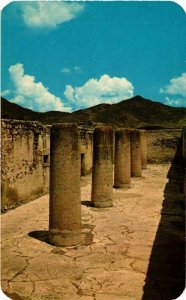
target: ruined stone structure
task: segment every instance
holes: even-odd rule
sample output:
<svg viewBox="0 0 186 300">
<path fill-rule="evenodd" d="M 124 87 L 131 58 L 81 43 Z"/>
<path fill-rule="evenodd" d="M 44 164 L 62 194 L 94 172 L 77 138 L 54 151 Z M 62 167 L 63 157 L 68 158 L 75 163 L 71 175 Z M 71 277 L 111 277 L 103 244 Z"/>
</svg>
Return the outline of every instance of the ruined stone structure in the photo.
<svg viewBox="0 0 186 300">
<path fill-rule="evenodd" d="M 140 130 L 141 144 L 141 165 L 142 169 L 146 169 L 147 167 L 147 142 L 146 131 L 144 130 Z"/>
<path fill-rule="evenodd" d="M 2 158 L 1 162 L 2 166 L 2 200 L 1 206 L 2 210 L 10 209 L 32 200 L 48 192 L 49 184 L 50 149 L 50 126 L 44 126 L 37 122 L 30 122 L 10 120 L 2 120 L 1 132 L 2 140 Z M 182 133 L 182 130 L 175 129 L 164 129 L 160 130 L 146 130 L 148 157 L 148 163 L 169 163 L 173 161 L 176 149 Z M 92 138 L 93 128 L 80 126 L 79 128 L 80 146 L 79 153 L 81 160 L 81 175 L 85 175 L 91 172 L 92 168 Z"/>
<path fill-rule="evenodd" d="M 78 244 L 81 239 L 81 209 L 80 186 L 80 166 L 79 143 L 79 138 L 77 125 L 73 124 L 53 124 L 51 131 L 51 158 L 50 181 L 49 228 L 49 242 L 54 245 L 59 246 L 70 246 Z"/>
<path fill-rule="evenodd" d="M 130 150 L 131 152 L 130 145 L 130 130 L 128 129 L 117 129 L 115 133 L 115 156 L 114 177 L 114 187 L 117 188 L 129 188 L 131 185 L 131 155 Z"/>
<path fill-rule="evenodd" d="M 93 159 L 92 182 L 92 188 L 91 201 L 93 206 L 98 207 L 108 207 L 112 206 L 113 186 L 113 131 L 111 127 L 101 127 L 94 130 L 93 139 Z"/>
<path fill-rule="evenodd" d="M 133 186 L 132 190 L 114 190 L 114 206 L 109 209 L 93 209 L 89 207 L 90 203 L 91 181 L 90 176 L 82 180 L 82 205 L 80 211 L 80 171 L 81 153 L 83 146 L 86 155 L 86 132 L 81 133 L 75 124 L 57 124 L 52 127 L 51 135 L 50 210 L 48 207 L 49 201 L 49 194 L 39 198 L 2 216 L 2 289 L 7 296 L 13 299 L 89 299 L 144 299 L 176 299 L 184 289 L 185 283 L 185 204 L 183 194 L 183 187 L 186 131 L 183 132 L 183 140 L 176 131 L 177 138 L 173 144 L 171 139 L 164 139 L 168 131 L 158 132 L 152 136 L 148 133 L 148 141 L 155 159 L 163 159 L 167 156 L 157 153 L 167 144 L 173 147 L 168 155 L 170 164 L 152 164 L 145 170 L 143 180 L 139 177 L 132 179 Z M 11 123 L 3 124 L 3 184 L 7 174 L 12 181 L 11 170 L 15 178 L 14 168 L 19 175 L 18 169 L 23 167 L 21 164 L 30 152 L 30 164 L 35 166 L 35 173 L 25 175 L 25 180 L 30 179 L 37 184 L 37 180 L 42 176 L 39 161 L 39 154 L 43 158 L 48 146 L 46 140 L 47 128 L 37 127 L 37 123 Z M 113 137 L 112 128 L 97 128 L 94 133 L 94 147 L 92 203 L 97 207 L 107 207 L 112 205 Z M 122 165 L 122 148 L 126 130 L 121 130 L 119 137 L 116 131 L 116 142 L 115 161 L 116 167 L 119 159 Z M 139 148 L 140 132 L 134 129 L 132 139 L 133 148 Z M 22 184 L 23 178 L 19 178 L 12 183 Z M 140 152 L 135 149 L 133 153 L 135 160 Z M 48 233 L 48 213 L 50 211 L 49 236 Z M 173 137 L 176 132 L 172 131 L 167 134 Z M 55 246 L 71 246 L 64 248 L 59 248 Z M 33 188 L 29 185 L 28 192 Z M 82 146 L 79 145 L 80 137 Z M 46 162 L 46 158 L 41 160 Z"/>
<path fill-rule="evenodd" d="M 2 196 L 1 207 L 3 211 L 9 209 L 13 208 L 37 198 L 42 195 L 47 193 L 49 189 L 49 178 L 50 156 L 50 130 L 51 126 L 44 126 L 37 122 L 30 122 L 10 120 L 2 120 L 1 125 L 2 147 L 2 179 L 1 190 Z M 80 139 L 79 154 L 81 158 L 81 175 L 85 175 L 91 172 L 92 168 L 92 135 L 93 129 L 89 127 L 79 127 L 79 135 Z"/>
<path fill-rule="evenodd" d="M 141 168 L 141 146 L 140 131 L 138 130 L 131 130 L 131 134 L 130 132 L 131 138 L 131 176 L 137 177 L 141 177 L 142 173 Z"/>
<path fill-rule="evenodd" d="M 47 126 L 44 127 L 37 122 L 29 122 L 19 121 L 3 120 L 2 123 L 2 201 L 1 205 L 2 209 L 12 208 L 36 198 L 48 192 L 49 169 L 50 159 L 50 146 L 49 142 L 50 134 L 50 128 Z"/>
<path fill-rule="evenodd" d="M 174 158 L 177 147 L 183 131 L 182 129 L 163 129 L 159 130 L 146 130 L 147 138 L 148 159 L 148 163 L 168 163 L 172 162 L 173 158 Z"/>
<path fill-rule="evenodd" d="M 80 144 L 81 165 L 81 176 L 85 176 L 91 172 L 92 170 L 92 155 L 93 149 L 92 140 L 93 128 L 89 127 L 88 127 L 79 126 Z"/>
</svg>

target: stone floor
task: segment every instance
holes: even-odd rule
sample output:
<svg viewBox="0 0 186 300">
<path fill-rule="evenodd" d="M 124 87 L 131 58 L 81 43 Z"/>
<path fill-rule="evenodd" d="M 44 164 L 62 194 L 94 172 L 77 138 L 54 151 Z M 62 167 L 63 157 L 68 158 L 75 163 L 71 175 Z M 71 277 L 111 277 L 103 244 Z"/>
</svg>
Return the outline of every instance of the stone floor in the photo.
<svg viewBox="0 0 186 300">
<path fill-rule="evenodd" d="M 92 208 L 90 204 L 91 176 L 82 178 L 82 228 L 83 244 L 69 248 L 51 246 L 47 243 L 48 235 L 48 195 L 44 196 L 18 208 L 2 215 L 2 290 L 12 299 L 19 300 L 23 299 L 32 300 L 48 299 L 73 300 L 128 300 L 136 299 L 151 300 L 171 299 L 178 297 L 184 285 L 184 227 L 183 200 L 180 193 L 174 189 L 169 190 L 167 175 L 170 165 L 149 165 L 147 170 L 144 170 L 142 178 L 132 178 L 132 188 L 127 190 L 114 189 L 114 204 L 113 208 L 100 209 Z"/>
</svg>

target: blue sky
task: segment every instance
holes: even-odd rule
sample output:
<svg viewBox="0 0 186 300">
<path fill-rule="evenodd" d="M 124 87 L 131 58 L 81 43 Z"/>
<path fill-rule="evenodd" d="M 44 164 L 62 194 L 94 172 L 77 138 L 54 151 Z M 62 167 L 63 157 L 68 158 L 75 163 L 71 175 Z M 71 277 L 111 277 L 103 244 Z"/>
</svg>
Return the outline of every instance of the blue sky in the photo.
<svg viewBox="0 0 186 300">
<path fill-rule="evenodd" d="M 30 2 L 12 2 L 3 10 L 2 17 L 2 95 L 7 99 L 24 107 L 30 108 L 36 111 L 47 111 L 51 110 L 72 111 L 103 103 L 115 103 L 139 95 L 149 99 L 173 106 L 186 106 L 186 15 L 181 7 L 173 2 L 65 2 L 45 2 L 34 1 Z"/>
</svg>

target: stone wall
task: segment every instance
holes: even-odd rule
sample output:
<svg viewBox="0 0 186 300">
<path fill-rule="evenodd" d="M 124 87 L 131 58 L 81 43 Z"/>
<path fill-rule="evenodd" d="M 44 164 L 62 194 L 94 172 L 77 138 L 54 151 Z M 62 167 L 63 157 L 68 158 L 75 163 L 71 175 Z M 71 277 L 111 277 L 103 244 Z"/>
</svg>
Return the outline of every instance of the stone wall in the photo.
<svg viewBox="0 0 186 300">
<path fill-rule="evenodd" d="M 30 122 L 10 120 L 2 120 L 2 169 L 2 199 L 1 204 L 2 210 L 13 208 L 19 205 L 30 201 L 48 192 L 49 186 L 50 147 L 50 126 L 44 126 L 37 122 Z M 179 155 L 178 146 L 181 140 L 182 130 L 166 129 L 168 130 L 147 130 L 148 163 L 171 163 L 175 155 Z M 81 175 L 84 176 L 91 172 L 92 168 L 92 153 L 93 149 L 92 144 L 93 129 L 90 127 L 79 126 L 80 146 L 79 153 L 81 157 Z"/>
<path fill-rule="evenodd" d="M 148 130 L 147 133 L 147 147 L 148 163 L 168 163 L 172 162 L 173 159 L 177 153 L 179 149 L 183 130 L 179 129 L 164 129 L 160 130 Z"/>
<path fill-rule="evenodd" d="M 2 210 L 9 208 L 13 208 L 23 203 L 25 203 L 42 195 L 48 192 L 49 171 L 50 133 L 50 127 L 44 127 L 37 122 L 31 122 L 3 120 L 1 129 L 2 137 Z"/>
<path fill-rule="evenodd" d="M 30 201 L 48 192 L 49 186 L 50 147 L 50 126 L 44 126 L 37 122 L 30 122 L 10 120 L 2 120 L 1 130 L 2 142 L 2 178 L 1 191 L 2 196 L 1 207 L 3 211 L 7 209 L 13 208 L 22 204 Z M 80 139 L 81 171 L 81 175 L 86 175 L 91 172 L 92 166 L 92 129 L 80 127 L 79 129 Z"/>
<path fill-rule="evenodd" d="M 88 174 L 92 171 L 92 158 L 93 152 L 92 154 L 93 148 L 93 137 L 92 139 L 93 133 L 93 129 L 90 127 L 81 127 L 83 126 L 79 127 L 80 141 L 80 146 L 81 164 L 81 174 L 82 176 L 86 176 Z"/>
</svg>

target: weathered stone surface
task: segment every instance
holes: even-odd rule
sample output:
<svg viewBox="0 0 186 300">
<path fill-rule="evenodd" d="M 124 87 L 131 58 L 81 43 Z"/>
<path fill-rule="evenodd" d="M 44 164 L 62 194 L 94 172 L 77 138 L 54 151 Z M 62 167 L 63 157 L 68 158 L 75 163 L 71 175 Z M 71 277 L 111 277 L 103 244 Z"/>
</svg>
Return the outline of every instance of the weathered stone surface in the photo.
<svg viewBox="0 0 186 300">
<path fill-rule="evenodd" d="M 47 193 L 49 189 L 49 177 L 50 155 L 50 130 L 51 126 L 44 126 L 38 122 L 9 120 L 2 120 L 1 124 L 2 144 L 2 167 L 1 202 L 1 209 L 3 212 L 7 211 Z M 81 175 L 84 176 L 91 172 L 92 166 L 92 135 L 93 129 L 86 126 L 79 126 L 78 129 L 80 139 L 79 154 L 81 157 Z"/>
<path fill-rule="evenodd" d="M 51 244 L 58 246 L 69 246 L 78 244 L 81 240 L 81 210 L 80 187 L 80 166 L 79 143 L 78 127 L 74 124 L 66 123 L 68 124 L 53 124 L 51 131 L 51 157 L 50 180 L 50 194 L 49 227 L 49 240 Z"/>
<path fill-rule="evenodd" d="M 37 122 L 30 122 L 11 120 L 2 120 L 1 126 L 2 144 L 2 185 L 1 189 L 2 193 L 1 200 L 1 208 L 3 212 L 30 201 L 48 192 L 49 184 L 50 145 L 49 141 L 50 137 L 50 126 L 44 126 Z M 147 130 L 148 163 L 158 162 L 159 163 L 172 162 L 183 130 L 173 129 L 165 129 L 163 130 Z M 81 142 L 79 151 L 81 156 L 81 175 L 85 175 L 91 172 L 92 166 L 92 136 L 93 128 L 86 126 L 79 126 L 79 134 Z"/>
<path fill-rule="evenodd" d="M 99 127 L 94 130 L 93 139 L 93 159 L 92 182 L 92 188 L 91 201 L 93 206 L 101 208 L 106 207 L 112 207 L 113 187 L 113 129 L 110 127 Z"/>
<path fill-rule="evenodd" d="M 130 130 L 128 129 L 117 129 L 115 133 L 115 152 L 114 179 L 114 187 L 117 188 L 127 188 L 131 187 L 131 167 L 130 138 Z"/>
<path fill-rule="evenodd" d="M 184 255 L 184 219 L 183 208 L 177 208 L 181 204 L 174 200 L 170 211 L 170 201 L 164 193 L 169 165 L 149 165 L 148 169 L 144 170 L 145 178 L 132 178 L 133 188 L 128 190 L 114 190 L 114 206 L 106 209 L 99 209 L 90 207 L 91 185 L 91 176 L 83 177 L 81 181 L 82 185 L 82 229 L 89 228 L 93 237 L 82 242 L 82 244 L 74 247 L 58 247 L 48 244 L 48 195 L 44 196 L 25 205 L 8 212 L 1 217 L 2 225 L 2 289 L 11 299 L 38 300 L 48 299 L 55 300 L 79 300 L 108 300 L 133 299 L 137 300 L 162 299 L 173 299 L 178 297 L 180 286 L 184 280 L 184 261 L 180 260 Z M 177 296 L 173 297 L 173 291 L 177 291 Z"/>
<path fill-rule="evenodd" d="M 24 203 L 34 199 L 48 192 L 49 168 L 49 146 L 50 126 L 43 126 L 38 122 L 29 122 L 10 120 L 2 120 L 1 124 L 2 134 L 2 203 L 1 207 L 2 211 L 16 207 Z"/>
<path fill-rule="evenodd" d="M 90 173 L 91 173 L 92 169 L 92 164 L 93 142 L 93 128 L 85 126 L 78 126 L 80 139 L 80 145 L 81 163 L 81 176 L 85 176 Z"/>
<path fill-rule="evenodd" d="M 140 131 L 138 130 L 131 130 L 130 134 L 131 140 L 131 176 L 136 177 L 141 177 L 142 173 L 141 168 L 141 146 Z"/>
<path fill-rule="evenodd" d="M 163 129 L 161 130 L 148 130 L 146 131 L 147 135 L 147 139 L 148 159 L 148 163 L 169 163 L 173 161 L 175 154 L 177 148 L 182 134 L 182 129 Z"/>
<path fill-rule="evenodd" d="M 147 167 L 147 136 L 146 136 L 147 134 L 145 130 L 140 130 L 141 146 L 141 165 L 142 169 L 146 169 Z"/>
</svg>

